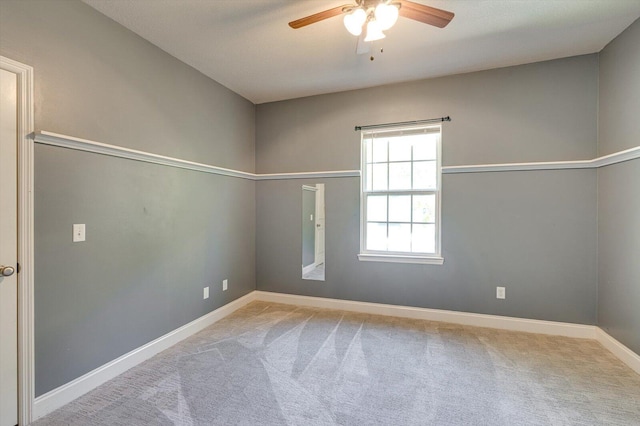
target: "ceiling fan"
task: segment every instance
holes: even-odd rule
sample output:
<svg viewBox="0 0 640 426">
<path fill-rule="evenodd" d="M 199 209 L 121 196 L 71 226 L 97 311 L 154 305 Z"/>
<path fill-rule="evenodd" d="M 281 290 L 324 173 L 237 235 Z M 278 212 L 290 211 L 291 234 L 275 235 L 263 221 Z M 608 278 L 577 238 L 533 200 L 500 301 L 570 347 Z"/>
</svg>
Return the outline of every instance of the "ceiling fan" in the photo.
<svg viewBox="0 0 640 426">
<path fill-rule="evenodd" d="M 344 14 L 344 24 L 348 31 L 355 36 L 361 36 L 365 30 L 364 42 L 380 40 L 385 37 L 384 31 L 392 27 L 399 16 L 411 19 L 441 28 L 445 27 L 454 18 L 454 13 L 406 0 L 355 0 L 356 4 L 335 7 L 312 15 L 289 22 L 289 26 L 296 29 L 336 16 Z"/>
</svg>

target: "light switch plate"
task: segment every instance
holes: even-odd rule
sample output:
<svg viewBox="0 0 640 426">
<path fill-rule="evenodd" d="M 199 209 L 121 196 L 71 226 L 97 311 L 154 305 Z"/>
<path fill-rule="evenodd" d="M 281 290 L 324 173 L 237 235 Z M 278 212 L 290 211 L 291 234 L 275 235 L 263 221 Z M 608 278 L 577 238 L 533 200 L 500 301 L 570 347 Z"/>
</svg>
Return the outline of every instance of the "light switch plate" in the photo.
<svg viewBox="0 0 640 426">
<path fill-rule="evenodd" d="M 82 242 L 86 240 L 86 229 L 85 224 L 74 224 L 73 227 L 73 242 Z"/>
<path fill-rule="evenodd" d="M 226 291 L 228 288 L 228 280 L 226 279 L 224 280 L 223 281 L 223 286 L 222 284 L 223 291 Z"/>
<path fill-rule="evenodd" d="M 203 299 L 208 299 L 209 297 L 209 287 L 207 286 L 208 287 L 204 287 L 203 295 Z"/>
</svg>

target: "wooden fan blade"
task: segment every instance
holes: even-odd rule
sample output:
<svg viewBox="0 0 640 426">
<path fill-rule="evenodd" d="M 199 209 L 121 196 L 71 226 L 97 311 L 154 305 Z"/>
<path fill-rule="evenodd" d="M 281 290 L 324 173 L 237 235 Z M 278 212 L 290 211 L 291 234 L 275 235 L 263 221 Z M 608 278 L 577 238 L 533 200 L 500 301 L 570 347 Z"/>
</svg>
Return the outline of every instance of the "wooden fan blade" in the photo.
<svg viewBox="0 0 640 426">
<path fill-rule="evenodd" d="M 445 28 L 455 15 L 454 13 L 420 4 L 406 0 L 401 0 L 400 2 L 401 6 L 399 10 L 399 15 L 411 19 L 431 25 L 441 28 Z"/>
<path fill-rule="evenodd" d="M 343 13 L 343 8 L 350 6 L 340 6 L 334 8 L 323 11 L 300 19 L 293 21 L 289 22 L 289 26 L 296 29 L 318 22 L 341 14 Z"/>
</svg>

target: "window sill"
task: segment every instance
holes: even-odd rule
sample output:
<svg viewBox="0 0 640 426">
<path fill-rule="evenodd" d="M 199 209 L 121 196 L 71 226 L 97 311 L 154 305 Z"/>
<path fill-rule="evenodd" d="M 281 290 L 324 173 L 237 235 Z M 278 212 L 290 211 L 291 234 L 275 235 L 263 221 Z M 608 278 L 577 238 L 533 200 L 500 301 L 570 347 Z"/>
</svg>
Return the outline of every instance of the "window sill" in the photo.
<svg viewBox="0 0 640 426">
<path fill-rule="evenodd" d="M 380 254 L 360 253 L 357 258 L 361 261 L 381 262 L 400 263 L 426 264 L 441 265 L 444 263 L 444 258 L 436 256 L 428 256 L 430 257 L 420 256 L 392 255 Z"/>
</svg>

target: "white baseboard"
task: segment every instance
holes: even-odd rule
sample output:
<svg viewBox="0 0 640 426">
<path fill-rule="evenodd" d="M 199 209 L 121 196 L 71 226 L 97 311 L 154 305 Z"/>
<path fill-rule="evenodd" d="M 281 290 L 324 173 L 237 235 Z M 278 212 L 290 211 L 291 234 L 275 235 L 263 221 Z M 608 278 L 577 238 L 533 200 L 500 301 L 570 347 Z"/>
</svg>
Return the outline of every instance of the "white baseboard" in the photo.
<svg viewBox="0 0 640 426">
<path fill-rule="evenodd" d="M 596 339 L 596 326 L 519 318 L 482 314 L 403 306 L 344 300 L 305 296 L 261 291 L 255 291 L 255 300 L 277 303 L 290 304 L 313 307 L 344 310 L 356 312 L 453 323 L 458 324 L 500 329 L 579 338 Z"/>
<path fill-rule="evenodd" d="M 596 327 L 596 340 L 623 362 L 640 375 L 640 356 L 620 342 L 611 336 L 599 327 Z"/>
<path fill-rule="evenodd" d="M 35 399 L 32 419 L 35 420 L 57 409 L 90 391 L 102 384 L 179 342 L 227 316 L 255 299 L 255 291 L 248 294 L 225 305 L 193 321 L 130 352 L 78 378 Z"/>
</svg>

